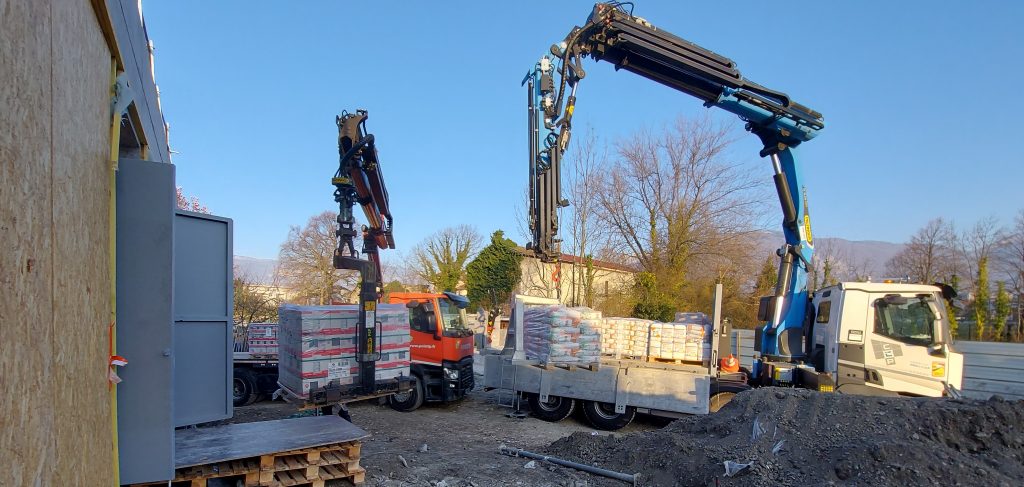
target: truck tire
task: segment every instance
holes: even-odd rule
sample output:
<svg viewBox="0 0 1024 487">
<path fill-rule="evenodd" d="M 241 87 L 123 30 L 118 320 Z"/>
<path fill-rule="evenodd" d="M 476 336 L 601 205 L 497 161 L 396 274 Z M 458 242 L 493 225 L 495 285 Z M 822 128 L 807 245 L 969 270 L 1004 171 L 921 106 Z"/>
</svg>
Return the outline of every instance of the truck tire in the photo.
<svg viewBox="0 0 1024 487">
<path fill-rule="evenodd" d="M 234 368 L 233 373 L 233 403 L 235 407 L 238 407 L 250 405 L 258 399 L 259 395 L 256 389 L 256 378 L 254 374 L 251 370 L 244 368 Z"/>
<path fill-rule="evenodd" d="M 397 411 L 404 412 L 410 412 L 419 408 L 424 403 L 424 391 L 422 383 L 418 376 L 412 375 L 412 387 L 408 392 L 402 393 L 397 393 L 392 395 L 388 398 L 388 402 L 391 408 Z"/>
<path fill-rule="evenodd" d="M 718 412 L 723 407 L 727 404 L 736 396 L 736 392 L 727 392 L 723 391 L 713 395 L 709 401 L 709 412 L 714 413 Z"/>
<path fill-rule="evenodd" d="M 636 415 L 635 407 L 627 406 L 624 413 L 614 413 L 615 408 L 614 404 L 594 401 L 583 401 L 582 406 L 583 412 L 589 423 L 596 428 L 601 430 L 612 431 L 620 429 L 630 424 Z"/>
<path fill-rule="evenodd" d="M 548 395 L 548 402 L 541 402 L 539 394 L 529 394 L 527 400 L 533 416 L 544 421 L 551 422 L 557 422 L 567 417 L 574 411 L 576 403 L 575 399 L 551 395 Z"/>
</svg>

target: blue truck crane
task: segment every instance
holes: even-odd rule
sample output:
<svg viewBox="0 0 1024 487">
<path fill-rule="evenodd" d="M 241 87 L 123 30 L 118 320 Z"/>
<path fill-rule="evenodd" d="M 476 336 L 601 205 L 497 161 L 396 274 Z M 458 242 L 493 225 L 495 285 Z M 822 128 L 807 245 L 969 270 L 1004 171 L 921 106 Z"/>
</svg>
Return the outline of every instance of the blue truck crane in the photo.
<svg viewBox="0 0 1024 487">
<path fill-rule="evenodd" d="M 844 390 L 859 393 L 940 395 L 959 385 L 963 358 L 949 348 L 948 317 L 943 306 L 935 304 L 949 297 L 949 289 L 936 286 L 846 283 L 812 294 L 807 285 L 814 250 L 806 192 L 797 158 L 797 148 L 824 129 L 823 115 L 781 93 L 744 78 L 732 60 L 674 35 L 632 14 L 632 2 L 597 3 L 585 23 L 572 29 L 566 37 L 541 58 L 523 80 L 528 90 L 530 182 L 529 189 L 531 248 L 540 261 L 557 263 L 560 255 L 558 209 L 569 204 L 561 196 L 560 163 L 570 141 L 577 88 L 586 75 L 581 61 L 588 56 L 690 95 L 713 107 L 735 114 L 745 122 L 745 129 L 758 137 L 763 145 L 759 155 L 771 160 L 775 188 L 782 211 L 785 242 L 777 251 L 780 261 L 775 294 L 761 299 L 758 315 L 763 324 L 755 330 L 755 349 L 759 353 L 750 375 L 754 385 L 797 385 L 823 390 Z"/>
</svg>

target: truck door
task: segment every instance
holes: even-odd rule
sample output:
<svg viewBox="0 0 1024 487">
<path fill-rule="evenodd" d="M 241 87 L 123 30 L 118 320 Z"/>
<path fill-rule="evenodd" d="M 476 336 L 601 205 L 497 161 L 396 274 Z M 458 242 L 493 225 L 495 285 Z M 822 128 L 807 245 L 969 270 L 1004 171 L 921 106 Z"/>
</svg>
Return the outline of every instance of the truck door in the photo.
<svg viewBox="0 0 1024 487">
<path fill-rule="evenodd" d="M 932 396 L 941 395 L 946 374 L 946 347 L 935 346 L 944 339 L 936 334 L 941 328 L 936 324 L 940 321 L 939 302 L 934 295 L 926 294 L 881 294 L 873 293 L 870 298 L 868 310 L 868 338 L 864 349 L 866 385 L 911 395 Z"/>
<path fill-rule="evenodd" d="M 812 365 L 819 371 L 832 373 L 836 373 L 839 318 L 841 314 L 840 305 L 841 301 L 834 294 L 839 295 L 836 290 L 828 289 L 815 295 L 814 306 L 815 311 L 810 356 Z"/>
</svg>

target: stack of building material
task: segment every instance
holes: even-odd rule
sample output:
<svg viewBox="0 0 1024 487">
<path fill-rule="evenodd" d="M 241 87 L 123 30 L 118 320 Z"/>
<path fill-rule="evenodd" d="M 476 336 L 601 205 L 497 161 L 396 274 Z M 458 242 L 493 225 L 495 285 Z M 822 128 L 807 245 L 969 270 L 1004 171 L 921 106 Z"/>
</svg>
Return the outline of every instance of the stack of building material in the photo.
<svg viewBox="0 0 1024 487">
<path fill-rule="evenodd" d="M 677 321 L 672 323 L 663 323 L 644 319 L 610 317 L 599 321 L 601 354 L 623 358 L 642 358 L 702 362 L 710 359 L 710 322 L 704 313 L 676 313 Z"/>
<path fill-rule="evenodd" d="M 297 397 L 308 398 L 311 391 L 330 386 L 341 387 L 359 383 L 359 363 L 356 359 L 356 336 L 359 310 L 356 305 L 314 306 L 283 305 L 279 310 L 279 384 Z M 410 342 L 408 311 L 403 305 L 386 305 L 378 305 L 375 320 L 380 326 L 374 326 L 375 340 L 381 355 L 376 364 L 376 381 L 409 375 L 409 350 Z"/>
<path fill-rule="evenodd" d="M 679 328 L 686 328 L 686 333 L 684 355 L 683 357 L 673 357 L 688 361 L 705 361 L 710 360 L 711 352 L 711 323 L 706 314 L 697 312 L 698 313 L 676 313 L 676 322 L 672 324 Z"/>
<path fill-rule="evenodd" d="M 278 324 L 274 323 L 252 323 L 247 326 L 246 336 L 247 350 L 250 354 L 271 356 L 278 354 Z"/>
<path fill-rule="evenodd" d="M 604 338 L 602 333 L 603 323 L 602 312 L 586 307 L 576 307 L 571 308 L 581 314 L 579 343 L 580 341 L 580 349 L 577 356 L 578 360 L 581 364 L 595 364 L 599 363 Z"/>
<path fill-rule="evenodd" d="M 651 325 L 654 321 L 632 318 L 618 320 L 620 343 L 620 349 L 619 353 L 622 355 L 636 357 L 644 357 L 648 355 L 649 335 Z"/>
<path fill-rule="evenodd" d="M 600 353 L 600 338 L 599 331 L 593 322 L 588 322 L 584 330 L 581 330 L 582 314 L 578 311 L 559 305 L 539 306 L 527 308 L 524 313 L 524 348 L 528 359 L 536 360 L 542 364 L 567 364 L 588 365 L 597 364 Z M 589 349 L 581 354 L 581 336 L 585 330 L 588 335 L 582 341 Z"/>
</svg>

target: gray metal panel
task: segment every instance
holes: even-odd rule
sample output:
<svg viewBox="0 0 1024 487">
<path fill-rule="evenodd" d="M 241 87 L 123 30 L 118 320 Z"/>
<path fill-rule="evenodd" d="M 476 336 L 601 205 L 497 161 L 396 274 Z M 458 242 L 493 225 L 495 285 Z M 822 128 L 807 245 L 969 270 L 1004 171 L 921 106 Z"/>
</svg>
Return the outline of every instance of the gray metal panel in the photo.
<svg viewBox="0 0 1024 487">
<path fill-rule="evenodd" d="M 232 367 L 233 281 L 232 258 L 232 221 L 226 218 L 178 210 L 175 217 L 175 253 L 174 270 L 175 276 L 174 325 L 175 341 L 174 412 L 175 426 L 182 426 L 230 418 L 233 406 L 231 399 Z"/>
<path fill-rule="evenodd" d="M 105 0 L 115 33 L 115 37 L 123 59 L 125 71 L 131 88 L 135 96 L 134 100 L 142 121 L 142 128 L 150 145 L 149 159 L 171 163 L 165 135 L 164 119 L 157 101 L 156 86 L 152 76 L 152 66 L 149 53 L 149 39 L 139 11 L 141 5 L 138 0 Z"/>
<path fill-rule="evenodd" d="M 367 438 L 368 433 L 336 415 L 328 415 L 197 428 L 180 430 L 176 440 L 177 450 L 182 453 L 176 458 L 176 467 L 179 468 L 260 456 L 265 454 L 302 449 Z"/>
<path fill-rule="evenodd" d="M 983 342 L 956 341 L 953 346 L 956 351 L 964 355 L 963 392 L 967 398 L 985 399 L 997 394 L 1009 399 L 1024 399 L 1024 344 Z"/>
<path fill-rule="evenodd" d="M 173 220 L 175 201 L 174 166 L 162 163 L 121 159 L 116 184 L 117 197 L 116 236 L 117 351 L 130 362 L 118 372 L 123 381 L 117 386 L 119 459 L 120 479 L 124 484 L 170 480 L 174 475 L 173 389 L 172 325 L 173 277 Z"/>
</svg>

